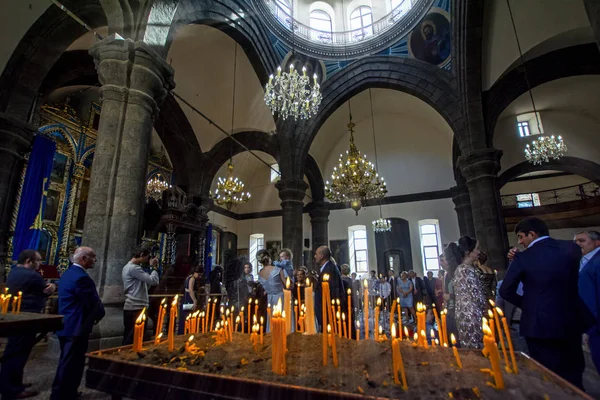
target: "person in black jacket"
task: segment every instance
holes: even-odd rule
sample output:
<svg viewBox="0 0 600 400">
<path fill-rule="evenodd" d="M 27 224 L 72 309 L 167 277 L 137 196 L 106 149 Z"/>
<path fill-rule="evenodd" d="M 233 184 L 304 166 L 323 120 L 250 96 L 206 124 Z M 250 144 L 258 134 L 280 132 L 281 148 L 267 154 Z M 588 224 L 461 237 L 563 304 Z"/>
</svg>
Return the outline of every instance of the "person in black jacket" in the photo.
<svg viewBox="0 0 600 400">
<path fill-rule="evenodd" d="M 524 251 L 511 250 L 508 256 L 512 261 L 507 271 L 500 289 L 501 297 L 522 309 L 520 333 L 526 340 L 530 355 L 543 365 L 576 386 L 582 388 L 582 376 L 585 366 L 582 348 L 582 333 L 586 330 L 587 314 L 578 293 L 578 280 L 581 250 L 575 243 L 551 238 L 546 224 L 538 218 L 526 218 L 517 224 L 515 230 L 519 243 L 525 247 Z M 523 295 L 518 294 L 518 288 L 521 281 L 523 285 Z"/>
<path fill-rule="evenodd" d="M 315 313 L 318 323 L 322 328 L 326 326 L 322 320 L 322 288 L 323 276 L 328 273 L 329 277 L 329 281 L 330 295 L 332 300 L 339 299 L 343 310 L 346 309 L 347 305 L 346 296 L 343 292 L 343 284 L 340 273 L 340 269 L 332 262 L 330 261 L 331 255 L 330 249 L 325 246 L 320 246 L 315 253 L 315 261 L 319 268 L 319 280 L 315 290 Z M 331 323 L 334 321 L 330 321 L 326 323 Z"/>
</svg>

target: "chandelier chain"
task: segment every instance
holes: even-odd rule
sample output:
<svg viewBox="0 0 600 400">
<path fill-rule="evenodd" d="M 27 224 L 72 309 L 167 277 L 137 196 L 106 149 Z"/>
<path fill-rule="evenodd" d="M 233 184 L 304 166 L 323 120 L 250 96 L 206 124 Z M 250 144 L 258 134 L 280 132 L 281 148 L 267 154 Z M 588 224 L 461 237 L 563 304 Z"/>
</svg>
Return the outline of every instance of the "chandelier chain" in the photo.
<svg viewBox="0 0 600 400">
<path fill-rule="evenodd" d="M 231 135 L 235 134 L 234 133 L 235 106 L 236 83 L 237 60 L 237 42 L 234 41 L 234 52 L 233 75 L 233 84 L 232 105 L 231 128 Z M 233 153 L 233 143 L 231 143 L 230 150 L 230 158 L 232 161 Z"/>
</svg>

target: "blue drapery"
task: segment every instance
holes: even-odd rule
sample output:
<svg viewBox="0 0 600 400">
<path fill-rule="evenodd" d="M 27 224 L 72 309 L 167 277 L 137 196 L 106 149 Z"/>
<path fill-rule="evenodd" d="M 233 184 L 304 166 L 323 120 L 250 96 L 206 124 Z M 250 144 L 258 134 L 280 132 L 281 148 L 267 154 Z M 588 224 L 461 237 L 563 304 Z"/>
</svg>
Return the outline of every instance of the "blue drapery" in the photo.
<svg viewBox="0 0 600 400">
<path fill-rule="evenodd" d="M 50 181 L 50 177 L 56 145 L 54 141 L 47 137 L 42 135 L 37 135 L 34 140 L 32 151 L 29 160 L 24 180 L 20 204 L 14 236 L 13 243 L 13 260 L 17 260 L 21 251 L 27 249 L 37 249 L 39 242 L 41 232 L 47 192 Z"/>
<path fill-rule="evenodd" d="M 205 277 L 208 279 L 210 275 L 210 272 L 212 268 L 212 255 L 213 257 L 212 250 L 213 252 L 212 245 L 212 232 L 213 228 L 212 224 L 208 224 L 206 232 L 205 251 Z"/>
</svg>

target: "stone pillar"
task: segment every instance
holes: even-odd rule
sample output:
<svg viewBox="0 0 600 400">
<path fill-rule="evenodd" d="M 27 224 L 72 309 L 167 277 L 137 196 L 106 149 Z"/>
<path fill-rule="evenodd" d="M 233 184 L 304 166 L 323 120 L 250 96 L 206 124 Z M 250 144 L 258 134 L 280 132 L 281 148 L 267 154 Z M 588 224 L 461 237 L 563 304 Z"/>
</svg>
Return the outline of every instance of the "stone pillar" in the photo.
<svg viewBox="0 0 600 400">
<path fill-rule="evenodd" d="M 121 307 L 124 301 L 121 272 L 138 242 L 144 206 L 147 164 L 154 116 L 158 114 L 158 107 L 167 95 L 167 91 L 174 87 L 172 68 L 153 50 L 145 43 L 111 36 L 95 44 L 89 51 L 94 58 L 101 85 L 102 108 L 89 191 L 89 201 L 86 214 L 83 238 L 83 243 L 94 248 L 97 255 L 97 263 L 91 275 L 96 282 L 100 296 L 105 305 Z"/>
<path fill-rule="evenodd" d="M 78 198 L 78 194 L 80 189 L 82 180 L 85 174 L 85 166 L 81 163 L 76 163 L 73 167 L 73 173 L 70 192 L 69 192 L 67 200 L 67 210 L 64 223 L 63 233 L 59 255 L 59 267 L 61 271 L 67 270 L 69 263 L 69 248 L 71 233 L 74 221 L 74 213 L 75 203 Z"/>
<path fill-rule="evenodd" d="M 310 218 L 311 218 L 312 236 L 311 244 L 313 252 L 320 246 L 329 246 L 328 237 L 328 219 L 330 212 L 327 203 L 321 200 L 322 201 L 314 201 L 308 205 Z"/>
<path fill-rule="evenodd" d="M 455 205 L 459 226 L 461 236 L 468 236 L 475 237 L 475 231 L 470 197 L 468 188 L 466 184 L 460 184 L 451 188 L 452 199 Z"/>
<path fill-rule="evenodd" d="M 291 179 L 282 179 L 275 184 L 279 192 L 283 214 L 282 215 L 282 243 L 283 247 L 291 249 L 294 256 L 294 267 L 300 266 L 302 262 L 303 238 L 303 221 L 302 217 L 303 211 L 303 200 L 308 186 L 303 180 L 299 179 L 295 180 Z"/>
<path fill-rule="evenodd" d="M 193 201 L 199 208 L 198 221 L 202 228 L 195 235 L 195 242 L 196 246 L 195 253 L 196 258 L 195 263 L 196 267 L 200 267 L 204 271 L 205 263 L 206 235 L 206 229 L 209 219 L 208 214 L 214 202 L 210 197 L 204 196 L 194 196 Z"/>
<path fill-rule="evenodd" d="M 480 248 L 488 253 L 489 260 L 487 265 L 502 272 L 506 267 L 506 253 L 508 246 L 503 216 L 501 210 L 499 190 L 496 185 L 497 174 L 500 169 L 500 159 L 503 151 L 490 148 L 474 151 L 464 156 L 460 156 L 457 163 L 462 175 L 466 180 L 466 184 L 470 195 L 475 236 L 480 243 Z"/>
<path fill-rule="evenodd" d="M 600 3 L 596 0 L 584 0 L 584 6 L 586 10 L 595 39 L 600 50 Z"/>
<path fill-rule="evenodd" d="M 32 142 L 34 136 L 35 128 L 4 113 L 0 113 L 0 283 L 4 280 L 4 266 L 11 263 L 6 259 L 8 251 L 8 239 L 10 235 L 9 228 L 16 201 L 15 197 L 24 166 L 24 154 L 30 150 Z"/>
</svg>

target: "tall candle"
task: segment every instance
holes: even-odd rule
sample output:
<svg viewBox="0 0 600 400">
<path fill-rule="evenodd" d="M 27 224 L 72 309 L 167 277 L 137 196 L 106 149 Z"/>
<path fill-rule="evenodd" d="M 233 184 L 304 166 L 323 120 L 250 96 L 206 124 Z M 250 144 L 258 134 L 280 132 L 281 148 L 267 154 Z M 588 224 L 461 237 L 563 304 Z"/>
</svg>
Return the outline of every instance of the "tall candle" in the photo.
<svg viewBox="0 0 600 400">
<path fill-rule="evenodd" d="M 331 300 L 331 307 L 329 308 L 329 312 L 330 320 L 333 325 L 332 328 L 332 332 L 334 335 L 337 334 L 338 327 L 336 318 L 335 317 L 336 312 L 335 311 L 335 300 Z"/>
<path fill-rule="evenodd" d="M 156 332 L 156 338 L 162 332 L 164 317 L 164 316 L 166 312 L 166 298 L 163 298 L 160 304 L 157 321 Z"/>
<path fill-rule="evenodd" d="M 399 369 L 398 362 L 396 347 L 397 344 L 396 333 L 395 325 L 391 325 L 392 347 L 392 357 L 393 367 L 394 383 L 396 384 L 400 384 L 400 381 L 398 377 L 398 373 Z"/>
<path fill-rule="evenodd" d="M 245 332 L 244 313 L 244 307 L 241 307 L 240 312 L 240 318 L 242 333 L 243 335 Z"/>
<path fill-rule="evenodd" d="M 308 278 L 306 279 L 305 294 L 305 299 L 306 311 L 307 313 L 305 319 L 305 333 L 310 334 L 316 334 L 315 319 L 315 315 L 313 291 L 313 288 Z"/>
<path fill-rule="evenodd" d="M 331 331 L 331 327 L 328 323 L 327 327 L 327 331 L 332 343 L 332 351 L 333 363 L 335 367 L 338 367 L 338 361 L 336 345 L 336 340 L 335 336 Z"/>
<path fill-rule="evenodd" d="M 453 352 L 457 365 L 461 370 L 462 368 L 462 364 L 458 351 L 456 347 L 456 340 L 454 335 L 452 332 L 451 337 L 451 342 L 453 350 Z"/>
<path fill-rule="evenodd" d="M 328 362 L 327 355 L 327 336 L 328 334 L 325 328 L 326 326 L 329 327 L 327 324 L 327 312 L 326 308 L 328 304 L 326 292 L 326 288 L 328 285 L 328 274 L 324 274 L 323 278 L 322 287 L 322 311 L 321 309 L 322 315 L 322 324 L 321 328 L 322 332 L 323 362 L 323 366 L 326 366 Z"/>
<path fill-rule="evenodd" d="M 436 347 L 435 340 L 436 339 L 434 330 L 433 327 L 430 331 L 431 342 L 432 348 L 434 348 Z"/>
<path fill-rule="evenodd" d="M 257 299 L 255 299 L 254 315 L 257 319 L 258 317 L 258 310 L 259 300 Z"/>
<path fill-rule="evenodd" d="M 194 340 L 194 335 L 191 335 L 187 341 L 186 340 L 185 347 L 185 351 L 188 352 L 194 347 L 191 346 L 195 346 L 192 344 L 193 338 Z"/>
<path fill-rule="evenodd" d="M 447 322 L 447 311 L 445 308 L 442 312 L 441 321 L 442 325 L 441 329 L 442 335 L 441 334 L 442 342 L 445 344 L 449 343 L 448 342 Z"/>
<path fill-rule="evenodd" d="M 507 372 L 511 372 L 509 365 L 509 361 L 508 359 L 506 347 L 504 343 L 502 332 L 502 327 L 500 323 L 499 316 L 499 312 L 502 313 L 501 309 L 497 308 L 492 300 L 489 300 L 493 308 L 493 313 L 498 336 L 498 339 L 500 342 L 503 353 L 505 363 Z"/>
<path fill-rule="evenodd" d="M 428 349 L 429 345 L 428 347 L 427 339 L 426 335 L 425 330 L 421 330 L 420 333 L 419 337 L 421 342 L 422 342 L 422 347 L 425 347 L 423 348 Z"/>
<path fill-rule="evenodd" d="M 294 302 L 294 319 L 293 317 L 294 325 L 294 331 L 298 330 L 298 309 L 298 302 L 296 299 Z"/>
<path fill-rule="evenodd" d="M 491 332 L 491 336 L 496 342 L 496 332 L 494 320 L 494 315 L 492 311 L 488 309 L 489 324 Z"/>
<path fill-rule="evenodd" d="M 356 321 L 356 341 L 359 341 L 360 339 L 360 321 Z"/>
<path fill-rule="evenodd" d="M 240 321 L 240 317 L 239 314 L 236 318 L 235 325 L 235 330 L 233 331 L 237 332 Z M 243 324 L 242 325 L 243 327 Z"/>
<path fill-rule="evenodd" d="M 135 352 L 141 352 L 142 350 L 143 337 L 145 324 L 145 312 L 146 308 L 144 308 L 141 312 L 136 320 L 134 328 L 134 336 L 132 350 Z"/>
<path fill-rule="evenodd" d="M 271 329 L 271 322 L 272 310 L 271 305 L 272 304 L 268 303 L 267 308 L 267 330 Z"/>
<path fill-rule="evenodd" d="M 302 301 L 300 289 L 301 284 L 300 282 L 296 282 L 297 292 L 297 302 L 299 307 L 297 308 L 300 310 L 302 306 Z"/>
<path fill-rule="evenodd" d="M 21 309 L 22 298 L 23 292 L 21 291 L 19 291 L 18 294 L 17 312 L 17 314 L 19 314 Z"/>
<path fill-rule="evenodd" d="M 264 319 L 261 315 L 260 320 L 260 344 L 263 345 L 264 343 L 264 335 L 263 337 L 264 329 Z"/>
<path fill-rule="evenodd" d="M 394 299 L 389 313 L 389 320 L 390 332 L 392 326 L 395 325 L 395 320 L 394 315 L 396 307 L 396 299 Z"/>
<path fill-rule="evenodd" d="M 291 282 L 288 276 L 285 283 L 284 298 L 284 310 L 288 320 L 286 325 L 286 329 L 287 333 L 292 333 L 292 317 L 291 292 L 290 288 Z"/>
<path fill-rule="evenodd" d="M 398 335 L 400 341 L 404 340 L 403 339 L 403 331 L 406 329 L 403 329 L 401 306 L 400 298 L 398 297 L 396 300 L 396 304 L 399 324 Z M 405 336 L 409 336 L 406 333 Z"/>
<path fill-rule="evenodd" d="M 168 350 L 173 352 L 174 348 L 175 323 L 175 322 L 178 300 L 178 295 L 176 295 L 171 305 L 170 314 L 169 324 L 168 329 Z"/>
<path fill-rule="evenodd" d="M 252 305 L 252 298 L 249 298 L 248 303 L 247 317 L 248 319 L 247 326 L 247 330 L 248 334 L 251 334 L 251 323 Z"/>
<path fill-rule="evenodd" d="M 343 337 L 347 339 L 348 337 L 348 332 L 347 328 L 346 319 L 345 313 L 342 313 L 342 319 L 343 333 Z"/>
<path fill-rule="evenodd" d="M 518 367 L 517 365 L 513 347 L 512 340 L 506 318 L 503 315 L 503 314 L 502 310 L 498 308 L 497 310 L 498 314 L 502 317 L 502 322 L 510 353 L 513 369 L 512 369 L 514 373 L 518 374 Z"/>
<path fill-rule="evenodd" d="M 215 309 L 217 301 L 217 298 L 215 298 L 212 305 L 211 312 L 211 316 L 209 328 L 211 332 L 213 329 L 214 323 Z"/>
<path fill-rule="evenodd" d="M 502 372 L 500 366 L 500 358 L 498 350 L 489 325 L 485 324 L 483 325 L 484 337 L 484 355 L 487 355 L 490 359 L 492 374 L 494 376 L 496 389 L 504 389 L 504 384 Z"/>
<path fill-rule="evenodd" d="M 379 315 L 381 302 L 381 298 L 379 296 L 377 299 L 377 305 L 375 309 L 375 315 L 374 313 L 375 318 L 374 321 L 374 332 L 375 340 L 378 341 L 379 337 L 378 331 L 377 327 L 379 326 Z"/>
<path fill-rule="evenodd" d="M 442 328 L 441 321 L 438 314 L 437 310 L 434 305 L 432 308 L 434 316 L 437 326 L 438 333 L 439 339 L 442 343 L 444 342 L 442 334 Z"/>
<path fill-rule="evenodd" d="M 365 339 L 369 339 L 369 307 L 368 286 L 368 280 L 366 279 L 363 281 L 364 283 L 363 298 L 363 310 L 365 329 Z"/>
<path fill-rule="evenodd" d="M 352 292 L 350 288 L 347 291 L 347 308 L 348 310 L 346 315 L 347 317 L 347 338 L 351 338 L 352 316 L 352 300 L 351 296 Z"/>
<path fill-rule="evenodd" d="M 403 390 L 407 390 L 408 389 L 405 370 L 401 353 L 400 348 L 400 340 L 395 338 L 396 335 L 395 326 L 394 324 L 392 327 L 392 349 L 393 357 L 395 361 L 394 370 L 394 376 L 396 384 L 400 383 L 397 378 L 397 372 L 399 369 L 401 377 Z"/>
</svg>

